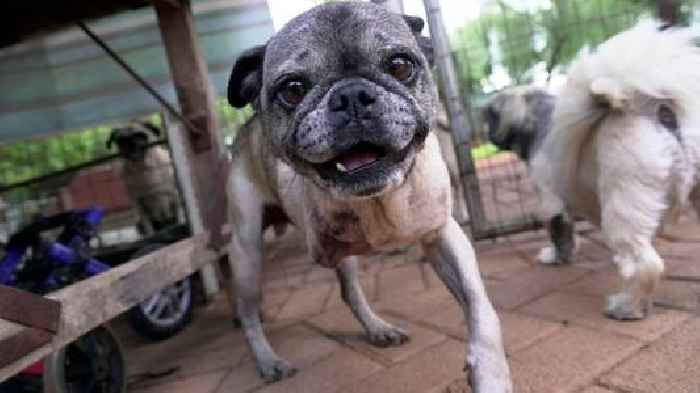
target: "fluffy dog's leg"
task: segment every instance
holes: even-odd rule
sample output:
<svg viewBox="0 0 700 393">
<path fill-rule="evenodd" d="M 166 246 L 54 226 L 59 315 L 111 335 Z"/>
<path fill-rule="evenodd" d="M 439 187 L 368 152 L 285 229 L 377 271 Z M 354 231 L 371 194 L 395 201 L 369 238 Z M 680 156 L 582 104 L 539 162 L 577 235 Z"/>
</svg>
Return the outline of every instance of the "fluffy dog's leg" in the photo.
<svg viewBox="0 0 700 393">
<path fill-rule="evenodd" d="M 423 242 L 427 256 L 433 261 L 436 272 L 463 308 L 468 325 L 469 337 L 467 366 L 470 371 L 469 377 L 474 393 L 512 393 L 512 383 L 503 345 L 499 319 L 486 293 L 470 242 L 456 222 L 450 218 L 447 224 L 441 229 L 435 238 Z"/>
<path fill-rule="evenodd" d="M 544 264 L 556 264 L 572 262 L 576 247 L 576 240 L 574 228 L 574 222 L 565 211 L 556 215 L 547 222 L 547 230 L 549 234 L 552 245 L 546 247 L 541 250 L 538 256 L 538 260 Z"/>
<path fill-rule="evenodd" d="M 239 183 L 230 188 L 232 192 L 228 202 L 232 213 L 232 222 L 235 227 L 230 244 L 229 257 L 235 296 L 234 301 L 245 337 L 255 358 L 258 370 L 262 378 L 268 382 L 274 382 L 293 375 L 297 370 L 277 355 L 271 347 L 263 331 L 260 316 L 262 253 L 262 217 L 263 207 L 261 203 L 262 197 L 248 181 L 242 176 L 237 176 L 234 181 Z"/>
<path fill-rule="evenodd" d="M 396 346 L 407 342 L 409 338 L 405 331 L 388 323 L 375 314 L 368 304 L 358 278 L 358 268 L 357 257 L 349 257 L 342 262 L 336 271 L 341 288 L 341 294 L 342 298 L 362 325 L 367 333 L 369 341 L 373 344 L 380 347 Z"/>
<path fill-rule="evenodd" d="M 648 202 L 656 199 L 655 204 L 663 206 L 665 195 L 658 190 L 628 190 L 606 193 L 607 199 L 603 200 L 601 228 L 605 237 L 614 254 L 614 260 L 622 280 L 621 291 L 608 297 L 605 313 L 610 318 L 621 320 L 631 320 L 642 319 L 650 313 L 652 306 L 652 296 L 664 270 L 664 262 L 653 247 L 652 242 L 661 219 L 661 210 L 644 209 L 642 198 Z"/>
<path fill-rule="evenodd" d="M 576 247 L 576 241 L 574 229 L 574 222 L 564 208 L 564 203 L 554 192 L 550 191 L 547 183 L 538 178 L 535 178 L 537 189 L 540 199 L 540 216 L 546 225 L 550 238 L 552 244 L 541 249 L 537 257 L 538 261 L 543 264 L 553 264 L 572 262 Z"/>
</svg>

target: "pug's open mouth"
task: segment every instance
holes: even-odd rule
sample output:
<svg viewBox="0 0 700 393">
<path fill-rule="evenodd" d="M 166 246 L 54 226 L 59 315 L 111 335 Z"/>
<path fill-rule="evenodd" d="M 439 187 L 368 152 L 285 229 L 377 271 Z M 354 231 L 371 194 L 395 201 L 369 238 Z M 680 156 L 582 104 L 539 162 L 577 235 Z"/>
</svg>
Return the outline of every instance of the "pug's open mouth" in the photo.
<svg viewBox="0 0 700 393">
<path fill-rule="evenodd" d="M 414 139 L 402 149 L 397 151 L 392 151 L 385 147 L 368 142 L 359 142 L 327 161 L 322 163 L 314 164 L 314 167 L 322 179 L 335 181 L 350 182 L 363 180 L 370 176 L 375 176 L 379 178 L 391 174 L 393 169 L 400 166 L 404 161 L 410 158 L 410 153 L 415 150 L 418 138 L 414 137 Z"/>
</svg>

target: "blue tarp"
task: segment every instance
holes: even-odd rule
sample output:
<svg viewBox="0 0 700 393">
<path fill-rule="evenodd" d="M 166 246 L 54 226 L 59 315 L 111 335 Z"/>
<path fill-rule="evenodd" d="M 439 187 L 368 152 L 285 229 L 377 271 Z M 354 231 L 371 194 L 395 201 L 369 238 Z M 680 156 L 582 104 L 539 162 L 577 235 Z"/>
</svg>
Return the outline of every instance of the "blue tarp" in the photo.
<svg viewBox="0 0 700 393">
<path fill-rule="evenodd" d="M 113 121 L 128 119 L 161 110 L 159 104 L 94 43 L 77 28 L 72 28 L 40 37 L 0 51 L 0 144 L 19 139 L 39 137 Z M 272 20 L 265 0 L 193 0 L 192 4 L 200 45 L 208 65 L 211 81 L 219 95 L 225 95 L 228 74 L 235 58 L 242 50 L 266 41 L 273 33 Z M 173 104 L 177 102 L 154 10 L 150 7 L 88 22 L 88 26 L 120 55 L 132 67 Z"/>
</svg>

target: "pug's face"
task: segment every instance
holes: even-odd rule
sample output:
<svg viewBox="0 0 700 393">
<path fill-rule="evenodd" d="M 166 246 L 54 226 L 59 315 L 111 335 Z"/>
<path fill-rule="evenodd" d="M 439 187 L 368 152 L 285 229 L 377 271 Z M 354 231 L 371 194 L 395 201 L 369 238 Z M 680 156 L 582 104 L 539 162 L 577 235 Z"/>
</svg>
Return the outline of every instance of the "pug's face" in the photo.
<svg viewBox="0 0 700 393">
<path fill-rule="evenodd" d="M 127 126 L 113 129 L 106 143 L 107 149 L 110 149 L 113 143 L 117 145 L 119 155 L 128 160 L 135 161 L 140 161 L 144 159 L 148 149 L 150 141 L 148 134 L 152 134 L 156 137 L 160 137 L 160 130 L 150 123 L 143 122 L 141 123 L 134 123 Z"/>
<path fill-rule="evenodd" d="M 248 51 L 241 56 L 234 67 L 229 84 L 229 100 L 234 107 L 253 102 L 265 125 L 266 137 L 276 154 L 317 185 L 337 197 L 366 197 L 380 194 L 400 185 L 411 169 L 417 153 L 421 148 L 434 119 L 437 97 L 429 66 L 432 53 L 428 39 L 417 35 L 423 27 L 423 20 L 391 14 L 383 8 L 370 3 L 335 3 L 317 7 L 291 21 L 265 45 Z"/>
<path fill-rule="evenodd" d="M 133 161 L 139 161 L 144 159 L 148 146 L 148 137 L 146 133 L 142 132 L 119 132 L 117 136 L 113 138 L 114 143 L 116 143 L 119 155 L 126 159 Z"/>
</svg>

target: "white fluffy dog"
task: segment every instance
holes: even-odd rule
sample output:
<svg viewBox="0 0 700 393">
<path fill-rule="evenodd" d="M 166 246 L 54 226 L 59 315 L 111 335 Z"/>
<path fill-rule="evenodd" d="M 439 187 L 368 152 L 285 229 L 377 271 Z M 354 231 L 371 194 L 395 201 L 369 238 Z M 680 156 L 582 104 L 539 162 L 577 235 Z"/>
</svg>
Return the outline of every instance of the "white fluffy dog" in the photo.
<svg viewBox="0 0 700 393">
<path fill-rule="evenodd" d="M 584 51 L 570 68 L 566 85 L 558 96 L 552 120 L 552 128 L 532 162 L 532 174 L 541 192 L 544 219 L 566 226 L 572 225 L 570 216 L 581 215 L 600 226 L 607 243 L 614 253 L 614 261 L 622 278 L 622 291 L 609 297 L 605 312 L 613 319 L 641 319 L 651 310 L 651 297 L 664 269 L 664 263 L 652 245 L 652 240 L 666 218 L 670 217 L 690 198 L 696 209 L 700 209 L 700 189 L 697 185 L 698 167 L 700 163 L 700 49 L 695 45 L 696 36 L 688 29 L 665 29 L 647 21 L 613 37 L 593 51 Z M 558 250 L 553 247 L 550 259 L 556 262 Z"/>
</svg>

